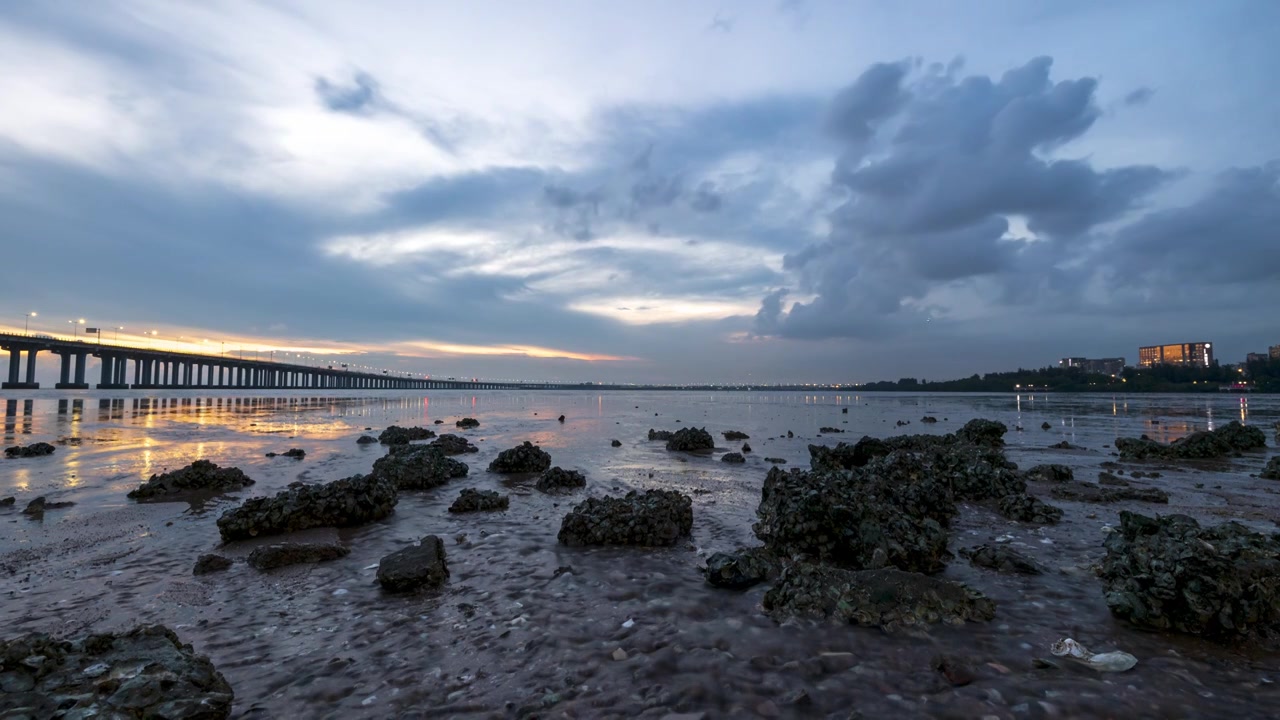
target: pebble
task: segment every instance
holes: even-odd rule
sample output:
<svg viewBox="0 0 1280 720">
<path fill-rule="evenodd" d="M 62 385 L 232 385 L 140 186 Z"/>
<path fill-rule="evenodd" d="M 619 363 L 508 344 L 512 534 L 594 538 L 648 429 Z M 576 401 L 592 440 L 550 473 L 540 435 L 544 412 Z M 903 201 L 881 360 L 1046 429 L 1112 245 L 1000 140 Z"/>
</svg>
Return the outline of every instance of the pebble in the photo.
<svg viewBox="0 0 1280 720">
<path fill-rule="evenodd" d="M 612 658 L 616 661 L 624 661 L 628 659 L 628 655 L 625 650 L 619 647 L 611 654 Z"/>
<path fill-rule="evenodd" d="M 86 677 L 93 678 L 99 677 L 109 671 L 110 667 L 107 663 L 96 663 L 84 669 L 82 672 Z"/>
</svg>

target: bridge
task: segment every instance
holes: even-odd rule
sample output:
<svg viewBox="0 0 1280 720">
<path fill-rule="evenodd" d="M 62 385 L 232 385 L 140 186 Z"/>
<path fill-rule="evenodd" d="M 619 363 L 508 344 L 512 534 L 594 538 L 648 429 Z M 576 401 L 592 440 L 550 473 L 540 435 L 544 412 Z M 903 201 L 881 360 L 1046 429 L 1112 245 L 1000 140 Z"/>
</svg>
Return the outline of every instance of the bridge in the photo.
<svg viewBox="0 0 1280 720">
<path fill-rule="evenodd" d="M 443 380 L 405 374 L 355 372 L 343 368 L 323 367 L 186 352 L 162 350 L 61 339 L 50 336 L 0 333 L 0 350 L 9 352 L 8 379 L 0 385 L 4 389 L 38 389 L 36 370 L 39 353 L 46 352 L 60 358 L 60 374 L 56 389 L 89 389 L 86 377 L 89 356 L 100 359 L 100 381 L 95 385 L 99 389 L 457 389 L 474 390 L 497 389 L 562 389 L 579 387 L 573 384 L 494 382 L 474 380 Z"/>
</svg>

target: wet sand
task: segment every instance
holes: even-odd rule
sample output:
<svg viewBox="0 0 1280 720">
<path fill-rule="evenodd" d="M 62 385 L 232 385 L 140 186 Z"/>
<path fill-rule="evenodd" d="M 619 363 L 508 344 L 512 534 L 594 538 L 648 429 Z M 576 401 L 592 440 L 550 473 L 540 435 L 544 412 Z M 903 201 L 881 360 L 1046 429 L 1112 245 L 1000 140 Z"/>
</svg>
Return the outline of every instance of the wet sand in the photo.
<svg viewBox="0 0 1280 720">
<path fill-rule="evenodd" d="M 229 397 L 173 393 L 114 395 L 48 392 L 2 400 L 4 445 L 64 439 L 52 457 L 0 460 L 0 497 L 16 495 L 16 507 L 0 511 L 0 623 L 6 639 L 35 629 L 67 636 L 163 622 L 212 660 L 236 689 L 236 717 L 660 717 L 673 712 L 706 712 L 708 717 L 1273 717 L 1280 700 L 1280 655 L 1273 646 L 1226 647 L 1192 638 L 1136 631 L 1111 618 L 1089 566 L 1102 558 L 1104 532 L 1125 508 L 1149 514 L 1184 512 L 1206 523 L 1238 518 L 1257 530 L 1277 531 L 1280 483 L 1254 478 L 1274 449 L 1280 398 L 1221 396 L 807 395 L 795 393 L 460 393 L 317 395 L 287 393 Z M 1036 483 L 1029 490 L 1066 511 L 1059 526 L 1039 527 L 1010 522 L 984 506 L 964 505 L 951 530 L 950 550 L 1002 539 L 1051 570 L 1042 576 L 999 576 L 954 559 L 942 577 L 968 583 L 998 601 L 996 619 L 985 624 L 897 633 L 792 621 L 780 625 L 760 611 L 765 585 L 743 592 L 718 590 L 705 584 L 698 569 L 709 553 L 756 543 L 750 528 L 770 456 L 807 468 L 809 444 L 906 433 L 946 433 L 976 416 L 1009 424 L 1007 455 L 1022 467 L 1061 461 L 1083 480 L 1094 480 L 1116 437 L 1146 434 L 1163 441 L 1238 418 L 1267 429 L 1269 451 L 1210 465 L 1123 463 L 1124 468 L 1158 469 L 1164 477 L 1131 482 L 1168 491 L 1169 506 L 1126 502 L 1098 505 L 1056 501 Z M 416 424 L 466 435 L 482 451 L 457 457 L 471 466 L 471 475 L 430 491 L 402 493 L 393 517 L 361 528 L 299 532 L 296 539 L 342 540 L 352 551 L 344 560 L 261 573 L 239 562 L 228 572 L 192 577 L 194 559 L 209 551 L 243 559 L 258 543 L 220 544 L 215 519 L 246 497 L 273 494 L 293 481 L 324 482 L 367 471 L 386 448 L 354 443 L 365 427 Z M 695 500 L 691 541 L 668 549 L 564 548 L 555 541 L 561 518 L 581 498 L 656 487 L 680 490 Z M 135 504 L 124 495 L 152 474 L 202 458 L 241 468 L 258 482 L 243 492 L 201 503 Z M 428 534 L 445 537 L 451 578 L 439 593 L 388 596 L 373 579 L 379 558 Z M 498 452 L 527 439 L 543 446 L 558 465 L 586 473 L 586 490 L 560 498 L 533 491 L 533 478 L 491 475 L 484 469 Z M 1049 644 L 1070 636 L 1096 651 L 1122 649 L 1140 659 L 1132 672 L 1106 676 L 1049 656 Z M 668 452 L 646 432 L 706 425 L 719 447 L 710 457 Z M 457 516 L 445 510 L 464 486 L 512 493 L 510 511 Z M 977 679 L 955 688 L 931 666 L 939 653 L 963 658 Z M 19 512 L 36 495 L 76 504 L 33 521 Z M 753 451 L 742 466 L 718 461 L 743 443 L 723 441 L 723 430 L 746 431 Z M 294 447 L 307 450 L 303 460 L 263 455 Z M 481 427 L 457 432 L 453 420 L 476 416 Z M 822 426 L 842 427 L 847 433 L 818 437 Z M 1063 439 L 1084 450 L 1048 450 Z M 1057 668 L 1037 669 L 1035 658 L 1051 659 Z"/>
</svg>

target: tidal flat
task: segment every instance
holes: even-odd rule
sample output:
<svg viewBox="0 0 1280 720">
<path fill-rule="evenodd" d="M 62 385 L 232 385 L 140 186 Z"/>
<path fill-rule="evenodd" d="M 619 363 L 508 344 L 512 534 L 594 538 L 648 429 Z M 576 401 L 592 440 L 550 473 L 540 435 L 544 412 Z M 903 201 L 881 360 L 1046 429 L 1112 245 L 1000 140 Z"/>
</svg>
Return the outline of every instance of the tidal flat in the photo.
<svg viewBox="0 0 1280 720">
<path fill-rule="evenodd" d="M 37 631 L 65 638 L 161 623 L 209 659 L 234 690 L 233 718 L 617 717 L 991 717 L 1000 718 L 1121 717 L 1263 718 L 1280 705 L 1280 651 L 1273 638 L 1231 642 L 1137 629 L 1111 615 L 1094 569 L 1122 512 L 1188 515 L 1209 526 L 1234 519 L 1256 531 L 1275 534 L 1280 517 L 1280 482 L 1256 477 L 1276 451 L 1280 398 L 1263 396 L 868 394 L 612 392 L 261 393 L 263 394 L 39 392 L 2 398 L 4 446 L 50 442 L 52 455 L 0 460 L 0 496 L 16 499 L 0 516 L 0 641 Z M 808 469 L 810 446 L 905 434 L 951 434 L 976 417 L 1005 423 L 1005 454 L 1021 468 L 1058 462 L 1086 481 L 1110 472 L 1132 488 L 1158 488 L 1168 494 L 1168 504 L 1128 500 L 1093 502 L 1054 498 L 1050 482 L 1030 482 L 1030 492 L 1064 511 L 1057 525 L 1008 521 L 988 503 L 962 502 L 947 532 L 952 558 L 938 577 L 966 584 L 996 602 L 991 621 L 890 630 L 769 616 L 762 605 L 768 582 L 738 592 L 710 586 L 701 571 L 710 554 L 759 545 L 752 529 L 771 459 Z M 215 521 L 246 499 L 368 472 L 387 446 L 356 441 L 395 424 L 463 435 L 479 452 L 454 455 L 470 472 L 433 489 L 401 491 L 393 515 L 369 524 L 223 543 Z M 583 499 L 654 489 L 675 490 L 693 498 L 693 533 L 670 547 L 568 547 L 556 541 L 563 517 Z M 1120 460 L 1115 439 L 1143 435 L 1166 442 L 1236 420 L 1266 431 L 1268 448 L 1214 461 Z M 172 502 L 139 503 L 125 496 L 150 477 L 202 459 L 242 470 L 255 484 L 226 494 Z M 438 589 L 403 595 L 385 592 L 375 579 L 380 559 L 428 535 L 444 538 L 450 578 Z M 554 465 L 583 474 L 586 486 L 555 494 L 536 490 L 537 475 L 487 472 L 498 453 L 527 441 L 549 453 Z M 337 559 L 261 571 L 244 562 L 255 549 L 282 539 L 342 544 L 350 553 Z M 1040 575 L 1003 574 L 970 565 L 959 550 L 985 544 L 1012 547 L 1045 569 Z M 1136 668 L 1108 674 L 1051 654 L 1050 645 L 1066 637 L 1098 652 L 1121 650 L 1138 658 Z M 705 426 L 717 446 L 706 453 L 672 452 L 648 432 Z M 464 487 L 510 496 L 506 510 L 470 513 L 448 512 Z M 233 560 L 228 570 L 193 576 L 196 559 L 213 552 Z M 39 496 L 51 507 L 38 517 L 21 510 Z M 479 420 L 478 428 L 454 427 L 464 416 Z M 729 452 L 742 452 L 742 463 L 720 461 Z"/>
</svg>

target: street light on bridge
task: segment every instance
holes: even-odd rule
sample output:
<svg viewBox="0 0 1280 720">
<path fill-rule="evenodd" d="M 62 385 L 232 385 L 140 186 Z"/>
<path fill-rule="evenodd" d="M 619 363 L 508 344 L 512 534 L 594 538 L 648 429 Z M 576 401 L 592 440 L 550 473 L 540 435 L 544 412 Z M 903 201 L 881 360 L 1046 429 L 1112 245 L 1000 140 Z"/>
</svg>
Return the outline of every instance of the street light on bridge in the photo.
<svg viewBox="0 0 1280 720">
<path fill-rule="evenodd" d="M 73 325 L 73 339 L 78 339 L 78 329 L 79 325 L 85 324 L 85 319 L 81 318 L 77 320 L 68 320 L 68 324 L 69 323 Z"/>
<path fill-rule="evenodd" d="M 29 331 L 29 319 L 38 315 L 36 312 L 32 311 L 25 314 L 24 323 L 24 334 L 27 334 Z"/>
<path fill-rule="evenodd" d="M 114 342 L 118 343 L 119 332 L 125 329 L 124 326 L 117 326 L 113 329 L 115 330 L 114 337 Z"/>
</svg>

